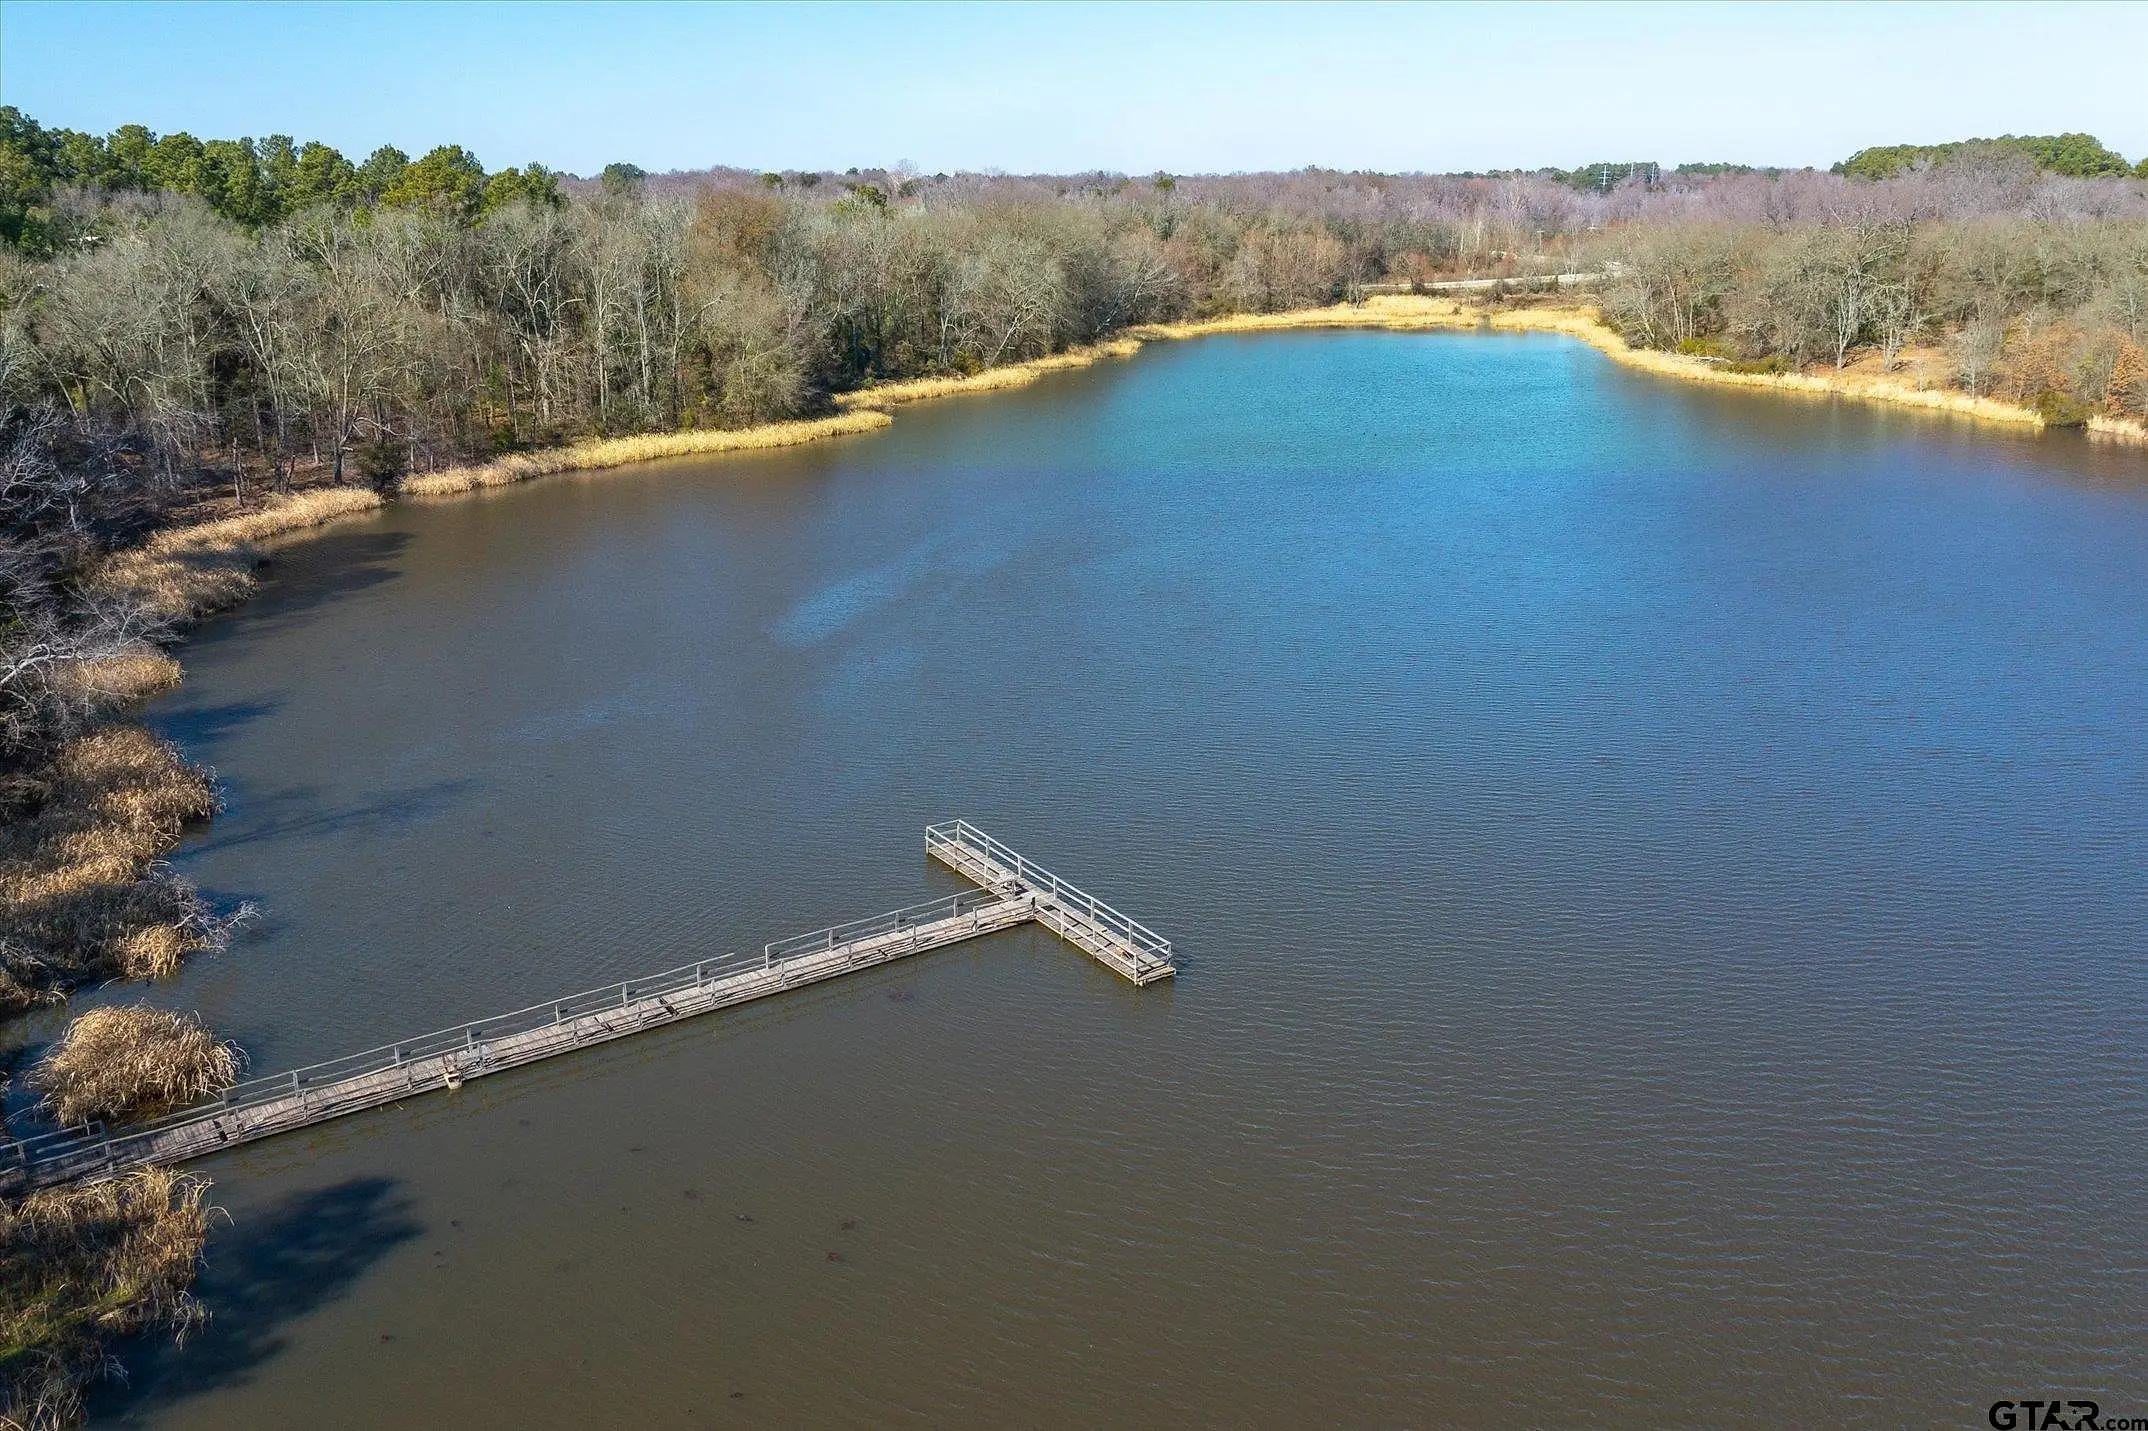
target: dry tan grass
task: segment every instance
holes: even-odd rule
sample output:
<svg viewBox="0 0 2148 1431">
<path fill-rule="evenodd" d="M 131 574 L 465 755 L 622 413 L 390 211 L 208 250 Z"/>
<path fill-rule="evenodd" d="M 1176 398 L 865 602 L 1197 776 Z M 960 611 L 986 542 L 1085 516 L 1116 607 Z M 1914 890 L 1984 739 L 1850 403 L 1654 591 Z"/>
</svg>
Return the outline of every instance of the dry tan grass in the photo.
<svg viewBox="0 0 2148 1431">
<path fill-rule="evenodd" d="M 207 1233 L 206 1181 L 152 1168 L 86 1187 L 38 1192 L 12 1205 L 0 1204 L 0 1427 L 15 1431 L 60 1431 L 80 1421 L 82 1389 L 107 1371 L 107 1342 L 135 1333 L 161 1329 L 183 1338 L 205 1315 L 190 1293 Z"/>
<path fill-rule="evenodd" d="M 69 740 L 41 765 L 8 779 L 0 798 L 0 1016 L 49 1000 L 76 983 L 105 977 L 152 978 L 170 975 L 185 955 L 210 943 L 215 926 L 192 887 L 150 866 L 177 842 L 184 823 L 212 816 L 217 805 L 208 777 L 140 728 L 110 724 Z M 91 586 L 133 597 L 167 620 L 184 620 L 242 599 L 252 588 L 251 569 L 261 541 L 379 508 L 383 499 L 368 490 L 329 488 L 271 500 L 255 512 L 160 532 L 143 546 L 106 559 Z M 181 670 L 173 658 L 145 643 L 116 656 L 67 668 L 60 676 L 81 704 L 108 709 L 176 686 Z"/>
<path fill-rule="evenodd" d="M 1697 358 L 1629 346 L 1619 334 L 1603 324 L 1592 309 L 1518 309 L 1492 315 L 1489 326 L 1505 331 L 1558 331 L 1587 341 L 1624 365 L 1684 380 L 1792 395 L 1842 398 L 1941 412 L 2005 426 L 2043 428 L 2045 419 L 2033 409 L 1944 388 L 1919 386 L 1903 377 L 1859 370 L 1802 372 L 1777 374 L 1740 372 Z"/>
<path fill-rule="evenodd" d="M 237 604 L 251 593 L 253 586 L 251 552 L 205 549 L 176 553 L 158 553 L 137 549 L 116 554 L 103 562 L 92 579 L 95 586 L 131 597 L 161 619 L 183 621 Z"/>
<path fill-rule="evenodd" d="M 169 978 L 176 975 L 185 956 L 199 947 L 200 940 L 187 929 L 171 924 L 151 924 L 133 930 L 118 939 L 114 947 L 114 963 L 120 977 L 135 981 L 149 981 Z"/>
<path fill-rule="evenodd" d="M 11 784 L 6 822 L 0 829 L 0 1015 L 44 1001 L 69 984 L 112 976 L 144 978 L 169 975 L 181 957 L 209 942 L 196 895 L 181 882 L 152 872 L 151 863 L 177 843 L 186 824 L 212 816 L 217 804 L 208 775 L 140 726 L 112 725 L 95 729 L 63 745 L 53 757 Z"/>
<path fill-rule="evenodd" d="M 170 529 L 158 534 L 146 546 L 152 552 L 169 552 L 205 547 L 223 547 L 253 544 L 288 533 L 314 527 L 344 517 L 372 512 L 384 506 L 384 498 L 371 490 L 349 487 L 325 487 L 271 499 L 260 509 L 207 523 Z"/>
<path fill-rule="evenodd" d="M 1146 339 L 1173 340 L 1220 334 L 1314 328 L 1375 328 L 1401 330 L 1468 328 L 1483 325 L 1483 310 L 1450 299 L 1417 295 L 1379 295 L 1357 305 L 1346 304 L 1273 313 L 1239 314 L 1187 322 L 1150 325 L 1132 330 L 1133 336 Z"/>
<path fill-rule="evenodd" d="M 232 1086 L 242 1066 L 236 1047 L 216 1040 L 194 1017 L 141 1006 L 96 1008 L 72 1021 L 58 1045 L 30 1076 L 56 1120 L 64 1124 L 155 1115 L 192 1104 Z"/>
<path fill-rule="evenodd" d="M 96 575 L 95 585 L 132 595 L 162 617 L 181 621 L 234 604 L 248 596 L 254 583 L 250 572 L 264 540 L 379 509 L 384 499 L 370 490 L 333 486 L 273 499 L 256 511 L 215 521 L 167 529 L 141 547 L 109 557 Z"/>
<path fill-rule="evenodd" d="M 2148 423 L 2134 419 L 2095 415 L 2087 419 L 2087 429 L 2092 438 L 2129 445 L 2148 446 Z"/>
<path fill-rule="evenodd" d="M 179 663 L 166 653 L 145 642 L 124 653 L 98 660 L 74 662 L 60 668 L 53 678 L 71 704 L 103 711 L 138 702 L 177 687 L 183 677 Z"/>
<path fill-rule="evenodd" d="M 1088 366 L 1106 359 L 1131 357 L 1142 346 L 1139 338 L 1122 338 L 1049 356 L 988 369 L 970 376 L 915 379 L 883 384 L 836 396 L 837 405 L 853 411 L 871 410 L 923 400 L 998 391 L 1028 386 L 1047 373 Z"/>
<path fill-rule="evenodd" d="M 889 424 L 884 413 L 854 412 L 826 418 L 769 424 L 737 430 L 695 430 L 595 440 L 530 453 L 514 454 L 480 466 L 455 468 L 406 478 L 399 491 L 405 496 L 442 497 L 568 471 L 608 469 L 662 458 L 778 448 L 877 430 Z"/>
</svg>

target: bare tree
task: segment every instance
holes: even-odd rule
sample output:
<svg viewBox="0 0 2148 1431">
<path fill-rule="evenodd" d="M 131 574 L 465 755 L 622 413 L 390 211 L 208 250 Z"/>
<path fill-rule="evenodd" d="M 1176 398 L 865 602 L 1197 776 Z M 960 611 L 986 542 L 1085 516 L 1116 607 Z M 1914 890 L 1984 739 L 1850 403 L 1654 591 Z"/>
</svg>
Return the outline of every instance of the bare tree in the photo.
<svg viewBox="0 0 2148 1431">
<path fill-rule="evenodd" d="M 2004 347 L 2005 333 L 2003 324 L 1997 318 L 1973 318 L 1957 332 L 1949 346 L 1961 385 L 1972 395 L 1982 395 L 1992 369 Z"/>
</svg>

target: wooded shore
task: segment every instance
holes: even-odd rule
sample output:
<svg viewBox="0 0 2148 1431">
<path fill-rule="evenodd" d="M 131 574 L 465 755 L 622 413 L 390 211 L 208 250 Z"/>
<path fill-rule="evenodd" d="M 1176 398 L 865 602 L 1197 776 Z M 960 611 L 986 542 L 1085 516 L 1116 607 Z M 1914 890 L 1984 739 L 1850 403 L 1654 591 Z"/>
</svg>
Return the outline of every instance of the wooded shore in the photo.
<svg viewBox="0 0 2148 1431">
<path fill-rule="evenodd" d="M 1620 363 L 1665 377 L 1784 394 L 1886 404 L 2027 430 L 2049 425 L 2036 409 L 1916 382 L 1914 361 L 1901 376 L 1868 370 L 1743 373 L 1704 358 L 1633 347 L 1592 308 L 1569 302 L 1490 304 L 1432 296 L 1384 294 L 1353 303 L 1135 327 L 1118 338 L 976 373 L 873 385 L 838 396 L 834 415 L 748 427 L 592 440 L 404 478 L 395 496 L 434 501 L 550 474 L 608 469 L 666 457 L 760 451 L 882 430 L 893 420 L 886 410 L 914 402 L 1013 390 L 1060 371 L 1133 356 L 1144 344 L 1228 334 L 1334 329 L 1559 333 L 1586 342 Z M 208 775 L 139 725 L 107 721 L 66 744 L 36 819 L 10 828 L 0 869 L 0 897 L 15 922 L 71 920 L 109 956 L 55 971 L 42 989 L 0 969 L 0 997 L 13 1010 L 44 1002 L 80 979 L 168 977 L 185 955 L 216 943 L 215 919 L 156 870 L 190 825 L 212 818 L 217 805 Z M 2 1310 L 12 1319 L 0 1352 L 13 1385 L 10 1416 L 33 1400 L 72 1416 L 100 1335 L 161 1325 L 183 1329 L 201 1316 L 187 1289 L 206 1234 L 205 1183 L 154 1169 L 99 1186 L 42 1193 L 0 1214 L 9 1266 Z M 91 582 L 181 625 L 246 600 L 268 548 L 348 518 L 372 515 L 392 499 L 375 489 L 326 485 L 261 500 L 245 510 L 170 528 L 105 559 Z M 169 656 L 145 648 L 84 668 L 110 708 L 122 708 L 176 686 L 181 672 Z M 2148 444 L 2142 423 L 2098 417 L 2089 429 L 2098 438 Z"/>
</svg>

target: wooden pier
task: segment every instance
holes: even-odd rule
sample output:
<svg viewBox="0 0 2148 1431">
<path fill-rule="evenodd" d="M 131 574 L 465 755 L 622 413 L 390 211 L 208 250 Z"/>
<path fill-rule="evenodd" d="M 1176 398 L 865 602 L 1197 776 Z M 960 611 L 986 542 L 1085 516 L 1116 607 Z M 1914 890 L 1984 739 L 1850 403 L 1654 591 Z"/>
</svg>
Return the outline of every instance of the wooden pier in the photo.
<svg viewBox="0 0 2148 1431">
<path fill-rule="evenodd" d="M 1029 861 L 974 826 L 959 820 L 927 828 L 927 851 L 946 866 L 979 885 L 1011 899 L 1029 898 L 1032 918 L 1136 984 L 1144 985 L 1175 975 L 1169 943 L 1144 926 Z"/>
<path fill-rule="evenodd" d="M 0 1193 L 100 1178 L 138 1167 L 175 1163 L 467 1081 L 1032 921 L 1038 922 L 1139 986 L 1174 975 L 1169 942 L 961 820 L 928 828 L 926 847 L 932 857 L 980 887 L 962 894 L 770 943 L 759 956 L 732 955 L 588 991 L 306 1068 L 240 1083 L 213 1102 L 116 1130 L 92 1123 L 0 1145 Z"/>
</svg>

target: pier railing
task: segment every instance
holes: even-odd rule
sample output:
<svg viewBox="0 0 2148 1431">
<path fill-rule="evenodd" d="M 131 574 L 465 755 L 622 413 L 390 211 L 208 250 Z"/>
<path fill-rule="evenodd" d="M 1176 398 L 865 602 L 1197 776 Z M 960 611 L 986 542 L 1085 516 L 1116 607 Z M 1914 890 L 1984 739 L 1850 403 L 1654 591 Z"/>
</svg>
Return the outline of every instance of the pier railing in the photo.
<svg viewBox="0 0 2148 1431">
<path fill-rule="evenodd" d="M 39 1163 L 68 1158 L 95 1147 L 117 1152 L 119 1145 L 153 1137 L 174 1128 L 282 1101 L 308 1091 L 450 1054 L 469 1061 L 473 1072 L 483 1067 L 492 1041 L 551 1025 L 566 1025 L 643 1001 L 686 991 L 754 971 L 780 971 L 780 961 L 748 955 L 731 954 L 655 974 L 641 976 L 295 1069 L 237 1083 L 218 1098 L 155 1118 L 129 1122 L 123 1130 L 110 1130 L 97 1121 L 55 1130 L 0 1146 L 0 1169 L 10 1162 Z"/>
<path fill-rule="evenodd" d="M 122 1163 L 126 1147 L 178 1128 L 286 1101 L 301 1095 L 433 1059 L 451 1058 L 471 1076 L 489 1071 L 491 1044 L 550 1026 L 566 1026 L 571 1043 L 582 1042 L 584 1020 L 755 973 L 769 975 L 772 986 L 788 986 L 790 966 L 873 936 L 956 918 L 1005 901 L 989 891 L 973 890 L 939 900 L 778 941 L 759 956 L 732 954 L 602 986 L 306 1066 L 237 1083 L 218 1098 L 154 1118 L 132 1121 L 119 1130 L 94 1121 L 0 1143 L 0 1168 L 86 1159 Z M 616 1036 L 612 1030 L 588 1025 L 590 1042 L 602 1042 Z"/>
<path fill-rule="evenodd" d="M 853 944 L 964 916 L 1005 902 L 1002 894 L 986 889 L 970 889 L 951 896 L 777 940 L 765 946 L 764 962 L 771 967 L 788 960 L 826 953 L 844 945 Z"/>
<path fill-rule="evenodd" d="M 949 943 L 1036 918 L 1141 984 L 1172 975 L 1170 941 L 959 819 L 927 830 L 928 850 L 981 886 L 936 900 L 774 941 L 759 956 L 731 954 L 605 985 L 284 1072 L 239 1082 L 215 1099 L 113 1129 L 95 1121 L 13 1139 L 0 1134 L 0 1190 L 112 1173 L 148 1162 L 182 1160 L 233 1139 L 241 1141 L 381 1104 L 427 1087 L 458 1087 L 460 1081 Z"/>
<path fill-rule="evenodd" d="M 1048 897 L 1069 913 L 1079 916 L 1133 948 L 1137 963 L 1148 961 L 1167 965 L 1172 962 L 1171 942 L 1139 922 L 1033 862 L 965 820 L 959 819 L 926 828 L 927 852 L 958 856 L 945 862 L 959 866 L 964 862 L 958 857 L 965 853 L 1003 870 L 1034 893 Z"/>
</svg>

